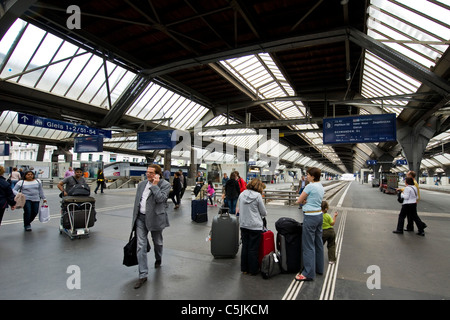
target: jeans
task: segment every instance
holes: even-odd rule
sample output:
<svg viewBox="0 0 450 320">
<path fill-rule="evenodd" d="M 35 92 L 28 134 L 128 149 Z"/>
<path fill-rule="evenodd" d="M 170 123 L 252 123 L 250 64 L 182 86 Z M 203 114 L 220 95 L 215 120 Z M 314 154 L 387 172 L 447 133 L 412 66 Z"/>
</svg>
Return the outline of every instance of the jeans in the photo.
<svg viewBox="0 0 450 320">
<path fill-rule="evenodd" d="M 23 218 L 24 223 L 24 227 L 30 226 L 32 221 L 33 221 L 38 214 L 39 212 L 40 201 L 36 201 L 26 200 L 25 206 L 23 207 L 24 211 Z"/>
<path fill-rule="evenodd" d="M 241 237 L 242 241 L 241 256 L 241 272 L 247 272 L 251 274 L 257 274 L 259 270 L 259 249 L 261 238 L 261 230 L 252 230 L 244 228 L 241 228 Z"/>
<path fill-rule="evenodd" d="M 234 199 L 229 199 L 225 198 L 224 201 L 224 202 L 229 209 L 229 213 L 231 214 L 235 214 L 236 212 L 236 206 L 238 198 Z"/>
<path fill-rule="evenodd" d="M 324 270 L 324 255 L 322 235 L 323 214 L 315 215 L 305 215 L 303 223 L 302 242 L 303 260 L 304 268 L 302 272 L 303 275 L 308 278 L 315 279 L 316 273 L 323 274 Z"/>
</svg>

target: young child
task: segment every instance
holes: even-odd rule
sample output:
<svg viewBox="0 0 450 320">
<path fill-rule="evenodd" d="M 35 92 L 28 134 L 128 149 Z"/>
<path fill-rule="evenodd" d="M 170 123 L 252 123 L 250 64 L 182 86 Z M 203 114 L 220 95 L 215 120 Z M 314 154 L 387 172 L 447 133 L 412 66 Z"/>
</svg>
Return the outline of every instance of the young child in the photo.
<svg viewBox="0 0 450 320">
<path fill-rule="evenodd" d="M 329 208 L 327 201 L 322 201 L 321 207 L 323 214 L 323 227 L 322 225 L 323 233 L 322 237 L 324 246 L 327 241 L 328 256 L 329 264 L 333 264 L 336 263 L 335 246 L 335 239 L 336 235 L 333 227 L 336 221 L 337 214 L 339 213 L 335 212 L 333 218 L 327 212 Z"/>
<path fill-rule="evenodd" d="M 211 203 L 211 204 L 209 205 L 214 206 L 212 205 L 217 206 L 217 204 L 214 205 L 213 203 L 213 199 L 215 192 L 215 190 L 212 184 L 212 181 L 208 181 L 208 185 L 207 192 L 209 199 Z"/>
</svg>

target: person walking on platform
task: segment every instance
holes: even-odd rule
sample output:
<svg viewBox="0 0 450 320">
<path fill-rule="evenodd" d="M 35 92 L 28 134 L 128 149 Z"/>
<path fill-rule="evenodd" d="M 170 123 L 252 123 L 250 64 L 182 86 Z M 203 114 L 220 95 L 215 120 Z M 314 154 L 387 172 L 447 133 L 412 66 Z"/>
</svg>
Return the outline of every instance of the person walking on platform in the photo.
<svg viewBox="0 0 450 320">
<path fill-rule="evenodd" d="M 179 172 L 175 172 L 173 181 L 172 186 L 171 198 L 175 206 L 176 207 L 173 208 L 178 209 L 180 205 L 180 201 L 181 197 L 180 195 L 182 188 L 182 186 Z"/>
<path fill-rule="evenodd" d="M 240 176 L 238 171 L 234 171 L 235 175 L 236 175 L 236 179 L 238 182 L 240 190 L 240 194 L 241 193 L 245 190 L 246 190 L 246 186 L 247 184 L 243 178 L 241 177 Z"/>
<path fill-rule="evenodd" d="M 235 172 L 230 173 L 230 178 L 227 182 L 225 186 L 225 193 L 221 195 L 224 202 L 224 203 L 229 209 L 230 214 L 235 214 L 236 212 L 236 208 L 237 202 L 240 192 L 239 184 L 237 180 L 236 181 L 236 176 Z"/>
<path fill-rule="evenodd" d="M 295 279 L 298 281 L 307 281 L 314 280 L 316 274 L 323 274 L 324 266 L 323 247 L 322 232 L 323 216 L 321 206 L 324 194 L 324 188 L 320 182 L 321 172 L 319 168 L 312 167 L 307 170 L 307 179 L 309 183 L 299 197 L 296 203 L 303 203 L 306 198 L 306 202 L 303 206 L 304 216 L 302 238 L 303 270 L 296 275 Z"/>
<path fill-rule="evenodd" d="M 26 171 L 24 176 L 24 180 L 19 181 L 14 187 L 13 192 L 16 196 L 20 191 L 25 195 L 26 199 L 25 206 L 23 207 L 24 211 L 23 218 L 25 231 L 32 231 L 31 224 L 39 212 L 40 201 L 42 198 L 44 203 L 48 202 L 47 201 L 44 194 L 42 184 L 36 179 L 33 171 Z"/>
<path fill-rule="evenodd" d="M 147 280 L 148 273 L 147 252 L 148 232 L 151 232 L 154 248 L 155 260 L 155 268 L 159 268 L 162 262 L 163 244 L 163 240 L 162 233 L 165 227 L 169 227 L 169 221 L 165 206 L 171 187 L 170 183 L 164 179 L 161 179 L 161 167 L 155 164 L 150 164 L 146 171 L 147 180 L 140 182 L 137 188 L 133 213 L 132 224 L 132 228 L 136 228 L 137 246 L 137 258 L 138 262 L 139 278 L 134 287 L 136 289 L 140 288 Z"/>
<path fill-rule="evenodd" d="M 185 178 L 182 170 L 180 168 L 179 170 L 180 182 L 181 184 L 180 199 L 181 200 L 184 194 L 186 187 L 186 182 L 187 182 Z"/>
<path fill-rule="evenodd" d="M 260 179 L 254 178 L 247 184 L 246 189 L 239 196 L 239 204 L 238 208 L 239 212 L 239 221 L 241 232 L 242 243 L 241 256 L 241 272 L 256 275 L 259 270 L 259 263 L 258 259 L 259 255 L 259 248 L 264 225 L 264 220 L 267 213 L 262 197 L 262 193 L 265 186 Z"/>
<path fill-rule="evenodd" d="M 209 205 L 214 206 L 213 200 L 215 194 L 215 190 L 213 186 L 212 181 L 208 181 L 207 194 L 211 204 Z M 216 204 L 214 205 L 216 206 L 218 205 Z"/>
<path fill-rule="evenodd" d="M 17 167 L 15 167 L 11 170 L 13 170 L 11 174 L 11 186 L 9 186 L 13 189 L 15 185 L 21 178 L 21 176 L 17 169 Z"/>
<path fill-rule="evenodd" d="M 335 245 L 335 241 L 336 235 L 333 226 L 335 225 L 337 214 L 339 213 L 335 212 L 332 218 L 328 212 L 329 206 L 327 201 L 323 201 L 321 206 L 323 214 L 323 224 L 322 226 L 323 232 L 322 236 L 323 244 L 327 243 L 328 257 L 329 264 L 333 264 L 336 262 Z"/>
<path fill-rule="evenodd" d="M 405 184 L 406 186 L 400 196 L 404 199 L 401 210 L 399 214 L 397 226 L 396 230 L 392 232 L 398 234 L 403 234 L 403 230 L 405 218 L 409 216 L 411 220 L 415 222 L 418 229 L 418 235 L 424 236 L 424 230 L 427 226 L 425 223 L 421 221 L 417 214 L 417 205 L 418 193 L 416 188 L 414 184 L 414 179 L 411 177 L 407 177 L 405 180 Z M 408 228 L 406 230 L 410 231 Z"/>
<path fill-rule="evenodd" d="M 101 193 L 104 193 L 103 190 L 105 184 L 105 180 L 104 176 L 103 171 L 102 169 L 99 169 L 97 173 L 97 186 L 94 192 L 96 195 L 99 188 L 100 186 L 101 190 Z"/>
<path fill-rule="evenodd" d="M 4 214 L 5 211 L 8 206 L 9 205 L 13 211 L 15 208 L 16 202 L 14 199 L 14 194 L 9 184 L 2 175 L 5 173 L 5 168 L 2 166 L 0 166 L 0 226 L 2 221 Z M 17 173 L 17 168 L 16 171 Z"/>
<path fill-rule="evenodd" d="M 416 172 L 411 170 L 407 172 L 406 177 L 406 178 L 411 177 L 409 178 L 413 178 L 415 189 L 416 187 L 417 193 L 417 198 L 416 202 L 417 204 L 420 200 L 420 190 L 419 185 L 415 178 L 416 176 Z M 407 225 L 405 229 L 405 231 L 414 231 L 414 223 L 413 218 L 409 215 L 407 215 Z M 404 190 L 404 188 L 398 188 L 397 191 L 399 191 L 403 192 Z M 416 207 L 416 212 L 418 218 L 417 209 Z M 426 228 L 426 223 L 425 226 Z"/>
</svg>

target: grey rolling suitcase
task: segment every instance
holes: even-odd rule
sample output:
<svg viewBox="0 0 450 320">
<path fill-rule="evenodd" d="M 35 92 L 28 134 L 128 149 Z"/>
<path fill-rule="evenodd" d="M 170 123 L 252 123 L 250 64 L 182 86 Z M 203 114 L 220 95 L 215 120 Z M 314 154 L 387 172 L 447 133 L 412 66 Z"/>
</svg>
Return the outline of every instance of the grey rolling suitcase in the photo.
<svg viewBox="0 0 450 320">
<path fill-rule="evenodd" d="M 234 258 L 238 252 L 239 246 L 239 227 L 237 217 L 228 213 L 228 208 L 221 208 L 219 214 L 214 217 L 213 219 L 211 231 L 211 251 L 212 255 L 216 258 Z"/>
</svg>

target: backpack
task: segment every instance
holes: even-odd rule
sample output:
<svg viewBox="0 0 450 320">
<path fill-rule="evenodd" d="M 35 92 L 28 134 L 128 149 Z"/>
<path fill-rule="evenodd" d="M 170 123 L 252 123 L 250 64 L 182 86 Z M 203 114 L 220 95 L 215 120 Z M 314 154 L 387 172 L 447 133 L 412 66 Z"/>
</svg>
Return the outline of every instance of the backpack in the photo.
<svg viewBox="0 0 450 320">
<path fill-rule="evenodd" d="M 269 278 L 281 273 L 281 269 L 279 261 L 280 261 L 278 254 L 273 251 L 263 257 L 261 264 L 261 268 L 260 268 L 263 279 L 269 279 Z"/>
</svg>

